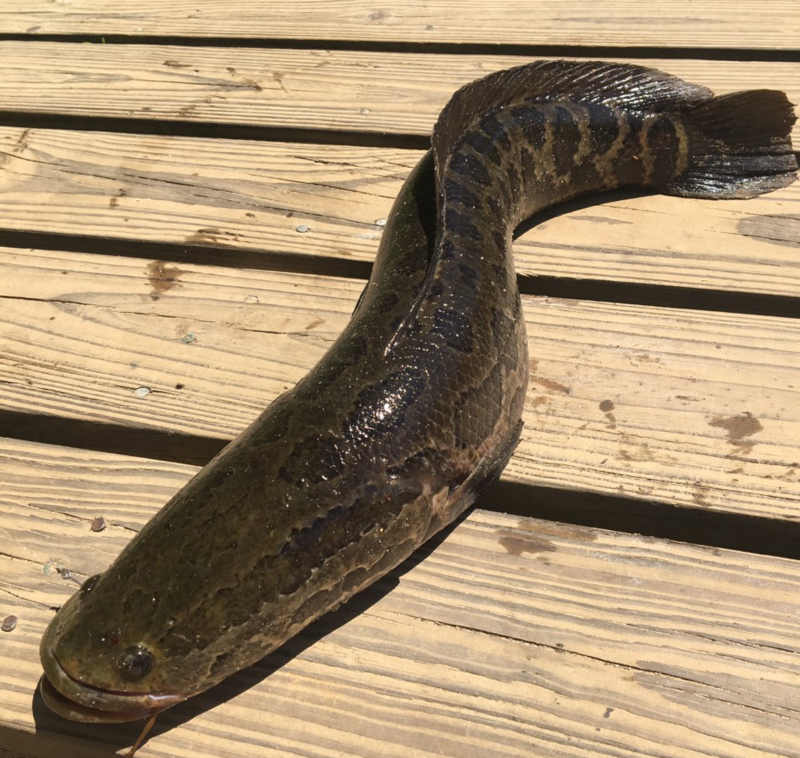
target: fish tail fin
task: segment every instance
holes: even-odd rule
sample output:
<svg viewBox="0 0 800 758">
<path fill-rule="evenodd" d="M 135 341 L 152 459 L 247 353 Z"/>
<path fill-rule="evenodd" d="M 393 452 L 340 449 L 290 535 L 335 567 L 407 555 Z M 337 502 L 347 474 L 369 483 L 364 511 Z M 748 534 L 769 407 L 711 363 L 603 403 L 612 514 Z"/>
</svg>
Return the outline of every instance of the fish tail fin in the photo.
<svg viewBox="0 0 800 758">
<path fill-rule="evenodd" d="M 688 108 L 682 115 L 684 127 L 688 136 L 689 152 L 687 168 L 675 179 L 661 189 L 666 193 L 692 197 L 719 198 L 749 198 L 787 186 L 796 178 L 797 160 L 792 151 L 790 132 L 796 119 L 791 104 L 783 92 L 768 90 L 754 90 L 710 98 Z"/>
<path fill-rule="evenodd" d="M 598 103 L 625 110 L 674 112 L 677 108 L 710 99 L 714 96 L 710 89 L 689 83 L 663 72 L 637 65 L 584 61 L 547 60 L 537 61 L 487 75 L 464 86 L 454 94 L 441 113 L 434 129 L 432 142 L 436 158 L 437 174 L 441 176 L 444 162 L 462 135 L 478 121 L 490 113 L 520 102 L 546 102 L 561 99 Z"/>
</svg>

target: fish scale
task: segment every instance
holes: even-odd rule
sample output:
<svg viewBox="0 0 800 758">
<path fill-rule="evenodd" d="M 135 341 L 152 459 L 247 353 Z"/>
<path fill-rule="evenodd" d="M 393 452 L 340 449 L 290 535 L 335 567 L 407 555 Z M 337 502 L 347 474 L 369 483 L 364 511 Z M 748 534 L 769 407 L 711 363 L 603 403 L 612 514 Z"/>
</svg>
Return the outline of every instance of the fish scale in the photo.
<svg viewBox="0 0 800 758">
<path fill-rule="evenodd" d="M 306 625 L 403 561 L 423 542 L 462 513 L 508 462 L 519 437 L 528 376 L 527 342 L 511 247 L 513 228 L 528 216 L 567 199 L 627 185 L 694 197 L 749 197 L 788 185 L 797 167 L 788 135 L 795 117 L 783 93 L 759 91 L 715 98 L 710 91 L 656 71 L 628 64 L 538 62 L 491 75 L 456 92 L 434 128 L 433 145 L 403 185 L 388 218 L 372 275 L 345 331 L 318 365 L 294 388 L 280 397 L 169 502 L 99 577 L 92 577 L 57 613 L 42 639 L 43 695 L 52 710 L 74 720 L 108 722 L 145 718 L 205 690 L 278 647 Z"/>
</svg>

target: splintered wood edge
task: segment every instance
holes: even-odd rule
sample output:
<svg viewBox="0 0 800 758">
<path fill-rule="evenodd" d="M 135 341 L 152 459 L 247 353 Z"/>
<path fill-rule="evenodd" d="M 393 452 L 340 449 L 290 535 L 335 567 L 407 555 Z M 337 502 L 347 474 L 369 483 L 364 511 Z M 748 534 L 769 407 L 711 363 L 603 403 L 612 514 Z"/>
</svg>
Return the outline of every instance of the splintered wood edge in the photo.
<svg viewBox="0 0 800 758">
<path fill-rule="evenodd" d="M 278 653 L 214 690 L 162 716 L 154 737 L 142 748 L 141 758 L 184 755 L 250 758 L 313 751 L 326 755 L 345 749 L 352 756 L 424 756 L 432 750 L 458 758 L 541 755 L 569 748 L 583 756 L 620 755 L 660 755 L 683 758 L 701 753 L 740 757 L 793 756 L 800 732 L 800 686 L 796 629 L 800 564 L 791 561 L 476 511 L 446 536 L 427 545 L 408 564 L 308 630 Z M 0 730 L 5 746 L 36 758 L 75 754 L 95 758 L 132 743 L 139 725 L 114 728 L 68 724 L 34 704 L 37 722 L 35 735 L 30 703 L 40 672 L 37 643 L 55 605 L 62 603 L 76 588 L 52 567 L 68 567 L 78 581 L 103 569 L 142 524 L 195 469 L 191 467 L 1 439 L 2 467 L 40 502 L 26 512 L 12 503 L 0 509 L 0 616 L 18 615 L 17 629 L 0 635 Z M 119 520 L 108 504 L 108 529 L 94 533 L 81 503 L 119 502 Z M 81 482 L 71 504 L 49 505 L 44 493 Z M 140 505 L 134 520 L 126 503 L 132 499 Z"/>
</svg>

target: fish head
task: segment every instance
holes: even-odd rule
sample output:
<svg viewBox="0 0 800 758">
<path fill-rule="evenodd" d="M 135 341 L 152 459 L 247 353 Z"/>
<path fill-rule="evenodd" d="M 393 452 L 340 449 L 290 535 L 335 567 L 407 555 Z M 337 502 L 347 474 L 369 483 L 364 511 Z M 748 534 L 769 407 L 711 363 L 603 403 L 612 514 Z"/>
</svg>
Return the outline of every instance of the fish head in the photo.
<svg viewBox="0 0 800 758">
<path fill-rule="evenodd" d="M 39 687 L 46 704 L 59 715 L 75 721 L 111 723 L 143 719 L 205 691 L 227 677 L 259 660 L 295 630 L 292 604 L 279 593 L 294 576 L 288 563 L 273 567 L 269 558 L 279 554 L 284 540 L 279 531 L 265 525 L 268 513 L 284 513 L 283 499 L 266 499 L 255 484 L 253 496 L 263 508 L 245 508 L 238 518 L 217 519 L 212 529 L 204 522 L 209 512 L 243 500 L 242 491 L 228 489 L 237 477 L 225 475 L 227 467 L 220 474 L 202 472 L 136 535 L 103 573 L 89 578 L 60 608 L 43 635 L 39 654 L 45 672 Z M 272 606 L 288 604 L 288 612 L 278 612 Z"/>
<path fill-rule="evenodd" d="M 52 711 L 73 721 L 116 723 L 143 719 L 182 701 L 192 694 L 175 676 L 175 660 L 171 660 L 159 632 L 152 619 L 136 614 L 123 614 L 120 602 L 108 602 L 117 594 L 112 587 L 103 588 L 105 575 L 96 575 L 85 581 L 81 588 L 61 607 L 43 635 L 40 651 L 44 672 L 40 685 L 41 696 Z"/>
<path fill-rule="evenodd" d="M 245 539 L 250 540 L 254 554 L 271 547 L 269 529 L 255 528 L 244 516 L 224 519 L 228 506 L 253 498 L 266 513 L 277 510 L 280 493 L 269 500 L 260 483 L 271 475 L 245 455 L 243 462 L 204 468 L 151 519 L 103 572 L 86 580 L 58 611 L 41 638 L 40 657 L 44 671 L 40 689 L 46 704 L 57 714 L 74 721 L 119 722 L 142 719 L 200 693 L 266 654 L 258 645 L 263 624 L 234 590 L 251 567 L 236 560 Z M 249 489 L 243 490 L 232 472 L 241 470 L 250 465 L 258 476 Z M 261 510 L 244 508 L 256 521 L 265 519 Z M 263 583 L 269 582 L 269 572 L 265 572 Z"/>
</svg>

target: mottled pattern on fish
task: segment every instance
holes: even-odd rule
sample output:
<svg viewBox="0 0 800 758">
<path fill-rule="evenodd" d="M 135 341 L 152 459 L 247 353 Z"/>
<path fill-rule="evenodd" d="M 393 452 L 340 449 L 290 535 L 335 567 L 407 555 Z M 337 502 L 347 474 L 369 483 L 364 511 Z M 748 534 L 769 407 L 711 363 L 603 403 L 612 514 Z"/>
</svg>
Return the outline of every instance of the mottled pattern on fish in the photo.
<svg viewBox="0 0 800 758">
<path fill-rule="evenodd" d="M 405 183 L 387 223 L 375 269 L 350 325 L 318 366 L 217 457 L 158 514 L 101 577 L 67 603 L 49 629 L 41 646 L 47 677 L 62 695 L 46 690 L 55 709 L 76 719 L 124 720 L 194 694 L 261 658 L 310 622 L 407 558 L 424 540 L 458 516 L 506 463 L 518 439 L 528 376 L 527 341 L 511 251 L 512 231 L 521 220 L 548 206 L 581 195 L 630 185 L 695 196 L 744 197 L 788 185 L 795 167 L 788 135 L 793 118 L 783 94 L 764 92 L 714 99 L 708 90 L 640 67 L 557 62 L 537 64 L 490 76 L 459 91 L 444 111 L 434 133 L 434 146 Z M 126 649 L 147 671 L 135 667 L 120 679 L 120 656 Z M 72 712 L 58 697 L 79 704 Z"/>
</svg>

